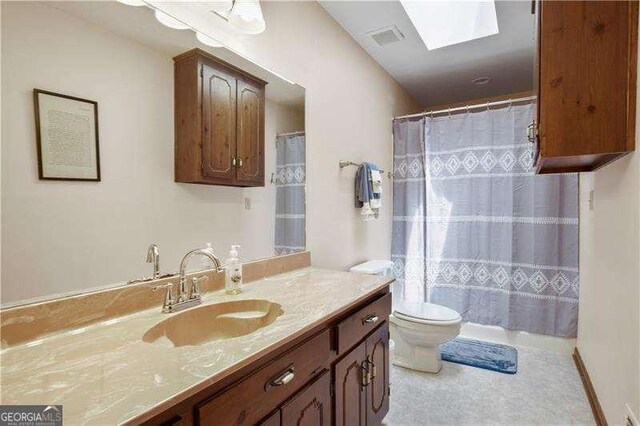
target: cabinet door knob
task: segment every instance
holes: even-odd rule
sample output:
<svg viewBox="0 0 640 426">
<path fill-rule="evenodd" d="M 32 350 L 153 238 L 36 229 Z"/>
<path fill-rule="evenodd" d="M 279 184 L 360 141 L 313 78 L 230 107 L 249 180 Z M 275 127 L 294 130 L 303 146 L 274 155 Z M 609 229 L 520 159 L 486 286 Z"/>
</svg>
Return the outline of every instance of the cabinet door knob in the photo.
<svg viewBox="0 0 640 426">
<path fill-rule="evenodd" d="M 371 314 L 363 318 L 362 322 L 364 323 L 362 324 L 369 324 L 376 323 L 379 319 L 379 317 L 375 314 Z"/>
<path fill-rule="evenodd" d="M 237 163 L 237 161 L 235 157 L 233 157 L 231 161 L 232 168 L 233 167 L 235 167 Z"/>
<path fill-rule="evenodd" d="M 238 161 L 238 167 L 241 168 L 243 167 L 243 162 L 242 158 L 239 158 Z"/>
</svg>

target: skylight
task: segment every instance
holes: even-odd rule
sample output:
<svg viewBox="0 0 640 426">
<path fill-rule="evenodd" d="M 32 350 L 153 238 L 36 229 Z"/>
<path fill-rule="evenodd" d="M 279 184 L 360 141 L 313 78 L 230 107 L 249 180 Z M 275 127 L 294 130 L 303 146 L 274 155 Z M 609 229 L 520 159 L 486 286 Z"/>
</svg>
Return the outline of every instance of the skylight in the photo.
<svg viewBox="0 0 640 426">
<path fill-rule="evenodd" d="M 494 0 L 474 1 L 431 1 L 399 0 L 417 31 L 429 50 L 433 50 L 439 48 L 469 41 L 499 33 Z"/>
</svg>

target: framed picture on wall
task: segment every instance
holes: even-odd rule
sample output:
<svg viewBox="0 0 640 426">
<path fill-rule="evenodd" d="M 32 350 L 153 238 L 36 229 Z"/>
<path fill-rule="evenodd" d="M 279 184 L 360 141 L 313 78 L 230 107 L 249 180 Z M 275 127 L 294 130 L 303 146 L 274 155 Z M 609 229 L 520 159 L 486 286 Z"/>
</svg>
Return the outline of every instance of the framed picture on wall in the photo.
<svg viewBox="0 0 640 426">
<path fill-rule="evenodd" d="M 37 155 L 39 179 L 46 180 L 100 181 L 100 171 L 98 129 L 98 102 L 42 90 L 34 89 L 34 96 L 37 148 Z"/>
</svg>

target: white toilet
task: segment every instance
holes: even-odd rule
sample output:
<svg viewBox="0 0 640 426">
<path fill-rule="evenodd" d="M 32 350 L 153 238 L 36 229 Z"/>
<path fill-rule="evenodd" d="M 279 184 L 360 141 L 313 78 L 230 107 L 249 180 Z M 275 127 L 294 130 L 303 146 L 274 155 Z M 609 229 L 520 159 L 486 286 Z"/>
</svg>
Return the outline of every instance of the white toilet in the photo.
<svg viewBox="0 0 640 426">
<path fill-rule="evenodd" d="M 439 345 L 454 338 L 460 334 L 461 316 L 454 310 L 435 304 L 419 302 L 405 302 L 403 303 L 394 303 L 394 311 L 389 319 L 391 338 L 395 345 L 392 361 L 395 365 L 425 372 L 438 373 L 442 367 Z M 393 264 L 391 261 L 373 260 L 353 267 L 349 271 L 354 272 L 381 275 L 388 274 Z"/>
<path fill-rule="evenodd" d="M 457 311 L 435 304 L 418 302 L 405 302 L 394 307 L 394 313 L 389 317 L 391 338 L 395 343 L 395 351 L 393 361 L 395 365 L 425 372 L 438 373 L 442 366 L 439 345 L 456 337 L 460 331 L 461 317 Z"/>
</svg>

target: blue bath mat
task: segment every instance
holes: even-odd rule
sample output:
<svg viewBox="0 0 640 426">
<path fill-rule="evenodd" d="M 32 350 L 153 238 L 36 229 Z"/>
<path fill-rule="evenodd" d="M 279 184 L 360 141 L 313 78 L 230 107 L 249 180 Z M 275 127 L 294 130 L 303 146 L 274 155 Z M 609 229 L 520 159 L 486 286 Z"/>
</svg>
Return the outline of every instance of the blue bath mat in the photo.
<svg viewBox="0 0 640 426">
<path fill-rule="evenodd" d="M 440 345 L 442 360 L 509 374 L 515 374 L 517 370 L 517 351 L 514 347 L 498 344 L 469 339 L 457 338 Z"/>
</svg>

